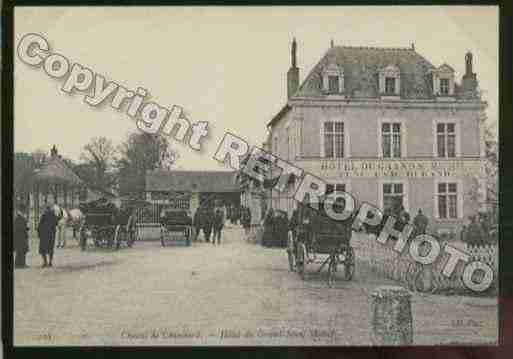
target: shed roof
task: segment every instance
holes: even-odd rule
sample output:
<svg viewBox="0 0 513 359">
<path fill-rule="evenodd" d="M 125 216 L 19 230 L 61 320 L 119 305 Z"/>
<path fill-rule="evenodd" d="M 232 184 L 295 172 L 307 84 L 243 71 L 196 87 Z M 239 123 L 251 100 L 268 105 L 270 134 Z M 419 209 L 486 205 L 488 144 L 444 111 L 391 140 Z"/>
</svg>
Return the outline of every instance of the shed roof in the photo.
<svg viewBox="0 0 513 359">
<path fill-rule="evenodd" d="M 157 170 L 155 171 L 148 171 L 146 175 L 146 191 L 175 191 L 208 192 L 240 192 L 240 188 L 236 180 L 236 172 L 232 171 L 184 171 L 180 170 L 172 171 Z"/>
</svg>

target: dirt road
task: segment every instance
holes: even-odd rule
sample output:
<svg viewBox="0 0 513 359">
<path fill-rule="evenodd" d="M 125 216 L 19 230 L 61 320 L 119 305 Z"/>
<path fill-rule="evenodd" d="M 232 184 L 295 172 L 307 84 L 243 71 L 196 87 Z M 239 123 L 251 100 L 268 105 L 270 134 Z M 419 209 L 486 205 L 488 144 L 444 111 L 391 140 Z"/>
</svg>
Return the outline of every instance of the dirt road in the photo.
<svg viewBox="0 0 513 359">
<path fill-rule="evenodd" d="M 393 283 L 377 276 L 357 261 L 355 278 L 349 282 L 338 280 L 333 288 L 328 288 L 324 279 L 312 274 L 308 280 L 302 281 L 297 274 L 289 271 L 284 249 L 269 249 L 243 241 L 241 228 L 226 228 L 223 245 L 216 246 L 203 242 L 193 243 L 192 247 L 161 247 L 159 242 L 137 242 L 134 247 L 113 251 L 91 249 L 82 253 L 74 241 L 68 249 L 57 249 L 54 268 L 41 268 L 36 243 L 32 244 L 28 260 L 30 268 L 15 271 L 14 340 L 16 345 L 220 345 L 370 345 L 370 311 L 369 294 L 376 286 Z M 412 301 L 414 321 L 414 340 L 416 344 L 495 342 L 497 337 L 497 306 L 494 300 L 414 294 Z"/>
</svg>

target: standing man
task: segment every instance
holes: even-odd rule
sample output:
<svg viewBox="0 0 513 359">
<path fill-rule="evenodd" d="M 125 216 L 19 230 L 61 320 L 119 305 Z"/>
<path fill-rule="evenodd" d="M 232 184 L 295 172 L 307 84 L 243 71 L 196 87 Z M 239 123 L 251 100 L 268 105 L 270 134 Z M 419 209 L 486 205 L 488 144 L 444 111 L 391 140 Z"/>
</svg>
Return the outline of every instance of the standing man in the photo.
<svg viewBox="0 0 513 359">
<path fill-rule="evenodd" d="M 212 239 L 212 243 L 215 245 L 217 238 L 217 244 L 221 245 L 221 235 L 224 224 L 225 218 L 223 211 L 221 207 L 217 207 L 215 211 L 214 221 L 213 226 L 214 231 L 214 235 Z"/>
<path fill-rule="evenodd" d="M 210 204 L 207 204 L 207 206 L 205 209 L 203 216 L 204 216 L 202 222 L 204 235 L 205 237 L 205 241 L 208 242 L 210 241 L 210 236 L 211 236 L 214 219 L 214 211 Z"/>
<path fill-rule="evenodd" d="M 52 266 L 53 254 L 54 249 L 55 245 L 55 239 L 57 222 L 57 218 L 53 209 L 51 205 L 47 205 L 46 209 L 41 217 L 38 227 L 38 233 L 40 241 L 39 246 L 39 252 L 42 257 L 43 261 L 42 267 Z M 49 256 L 48 261 L 47 259 L 47 255 Z"/>
<path fill-rule="evenodd" d="M 196 211 L 193 218 L 193 224 L 195 231 L 194 237 L 194 241 L 198 241 L 197 240 L 199 236 L 202 225 L 201 222 L 201 218 L 202 206 L 199 206 Z"/>
<path fill-rule="evenodd" d="M 418 212 L 413 221 L 413 224 L 415 228 L 415 236 L 426 234 L 426 230 L 429 222 L 428 218 L 424 215 L 421 209 L 419 209 Z"/>
<path fill-rule="evenodd" d="M 14 241 L 13 246 L 15 253 L 15 268 L 26 268 L 26 254 L 29 250 L 28 235 L 28 227 L 27 220 L 24 214 L 26 209 L 20 205 L 17 211 L 14 223 Z"/>
</svg>

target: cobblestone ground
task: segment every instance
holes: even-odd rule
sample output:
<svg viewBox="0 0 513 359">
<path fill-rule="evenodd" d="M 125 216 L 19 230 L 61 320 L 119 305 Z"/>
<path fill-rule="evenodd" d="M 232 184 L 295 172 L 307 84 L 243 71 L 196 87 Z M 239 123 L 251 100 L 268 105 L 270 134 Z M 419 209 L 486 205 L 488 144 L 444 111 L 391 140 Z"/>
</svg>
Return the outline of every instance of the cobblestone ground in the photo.
<svg viewBox="0 0 513 359">
<path fill-rule="evenodd" d="M 328 288 L 325 279 L 312 273 L 305 282 L 288 269 L 288 263 L 284 249 L 269 249 L 244 241 L 241 228 L 226 228 L 222 246 L 216 246 L 200 241 L 189 247 L 178 246 L 162 248 L 159 242 L 138 242 L 132 247 L 115 251 L 90 249 L 82 253 L 73 240 L 67 249 L 56 249 L 54 268 L 41 268 L 36 243 L 32 243 L 28 258 L 29 268 L 15 271 L 14 337 L 15 345 L 219 345 L 318 345 L 370 345 L 370 309 L 369 294 L 376 286 L 393 283 L 378 277 L 357 261 L 355 278 L 349 282 L 338 280 L 333 288 Z M 463 343 L 495 343 L 497 336 L 497 301 L 487 298 L 450 297 L 414 294 L 412 300 L 414 323 L 414 340 L 416 344 Z M 366 255 L 355 248 L 357 257 Z"/>
</svg>

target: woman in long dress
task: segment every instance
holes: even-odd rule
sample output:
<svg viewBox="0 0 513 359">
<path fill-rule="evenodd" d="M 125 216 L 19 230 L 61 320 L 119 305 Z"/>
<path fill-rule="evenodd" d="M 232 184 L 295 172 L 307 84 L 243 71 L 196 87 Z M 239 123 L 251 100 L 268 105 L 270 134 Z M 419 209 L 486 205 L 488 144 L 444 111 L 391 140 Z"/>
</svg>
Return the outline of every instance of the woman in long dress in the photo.
<svg viewBox="0 0 513 359">
<path fill-rule="evenodd" d="M 51 206 L 47 206 L 40 220 L 38 227 L 38 233 L 40 241 L 39 246 L 39 252 L 42 257 L 43 261 L 43 267 L 52 266 L 53 254 L 54 249 L 55 245 L 55 239 L 57 222 L 57 218 L 55 212 Z"/>
</svg>

